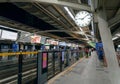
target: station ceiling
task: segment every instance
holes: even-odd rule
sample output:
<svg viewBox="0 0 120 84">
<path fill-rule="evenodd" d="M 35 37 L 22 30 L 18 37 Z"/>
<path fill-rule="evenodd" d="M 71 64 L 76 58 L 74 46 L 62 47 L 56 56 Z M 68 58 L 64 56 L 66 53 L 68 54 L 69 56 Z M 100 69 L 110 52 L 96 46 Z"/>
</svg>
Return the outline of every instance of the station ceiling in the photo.
<svg viewBox="0 0 120 84">
<path fill-rule="evenodd" d="M 90 12 L 92 12 L 90 7 L 89 4 L 89 0 L 36 0 L 35 2 L 32 0 L 9 0 L 9 2 L 8 4 L 7 2 L 8 0 L 0 0 L 7 3 L 0 3 L 0 24 L 13 27 L 19 29 L 30 32 L 39 34 L 57 39 L 66 41 L 82 43 L 86 43 L 86 37 L 75 23 L 71 17 L 69 16 L 67 12 L 64 8 L 66 6 L 68 7 L 70 11 L 73 15 L 74 17 L 79 11 L 84 10 L 86 10 Z M 105 3 L 105 9 L 106 11 L 109 28 L 111 28 L 111 31 L 113 35 L 120 29 L 120 0 L 98 0 L 92 0 L 98 3 L 96 8 L 99 8 L 102 3 Z M 82 29 L 91 41 L 92 38 L 91 31 L 91 26 L 89 26 L 82 28 Z M 96 6 L 95 2 L 94 5 Z M 17 2 L 14 2 L 15 1 Z M 19 2 L 20 1 L 22 2 Z"/>
<path fill-rule="evenodd" d="M 112 35 L 115 36 L 115 34 L 120 33 L 120 0 L 103 0 L 103 1 L 105 5 L 105 9 L 107 17 L 108 25 L 111 30 Z M 120 44 L 120 38 L 116 40 L 114 40 L 115 45 L 116 44 Z M 101 0 L 99 0 L 99 1 L 100 1 Z M 100 3 L 99 4 L 100 6 Z"/>
</svg>

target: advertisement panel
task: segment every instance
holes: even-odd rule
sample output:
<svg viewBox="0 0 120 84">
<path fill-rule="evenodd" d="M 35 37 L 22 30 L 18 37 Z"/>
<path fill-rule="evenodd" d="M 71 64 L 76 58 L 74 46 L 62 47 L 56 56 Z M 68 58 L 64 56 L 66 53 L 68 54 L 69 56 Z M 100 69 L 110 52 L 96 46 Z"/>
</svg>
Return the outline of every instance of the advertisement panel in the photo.
<svg viewBox="0 0 120 84">
<path fill-rule="evenodd" d="M 56 41 L 52 39 L 46 39 L 46 44 L 57 45 L 58 45 L 58 41 Z"/>
<path fill-rule="evenodd" d="M 46 38 L 43 36 L 41 36 L 41 41 L 40 42 L 41 44 L 45 44 L 45 42 Z"/>
<path fill-rule="evenodd" d="M 43 59 L 42 64 L 42 68 L 47 68 L 47 53 L 43 53 L 42 56 L 42 61 Z"/>
<path fill-rule="evenodd" d="M 53 40 L 48 39 L 47 38 L 45 43 L 47 44 L 51 44 L 51 41 Z"/>
<path fill-rule="evenodd" d="M 67 47 L 68 45 L 70 48 L 71 44 L 72 43 L 67 43 Z"/>
<path fill-rule="evenodd" d="M 54 45 L 58 45 L 58 41 L 53 41 L 55 40 L 51 41 L 51 44 Z"/>
<path fill-rule="evenodd" d="M 66 42 L 59 42 L 59 45 L 62 46 L 66 46 L 67 45 Z"/>
<path fill-rule="evenodd" d="M 31 43 L 40 43 L 41 39 L 41 36 L 33 35 L 35 36 L 31 36 Z"/>
<path fill-rule="evenodd" d="M 18 36 L 18 33 L 5 30 L 2 30 L 1 39 L 4 39 L 16 41 Z"/>
<path fill-rule="evenodd" d="M 48 56 L 47 52 L 43 52 L 42 55 L 42 66 L 41 64 L 42 70 L 42 74 L 47 73 L 48 69 L 48 62 L 47 64 L 48 61 L 47 54 Z"/>
</svg>

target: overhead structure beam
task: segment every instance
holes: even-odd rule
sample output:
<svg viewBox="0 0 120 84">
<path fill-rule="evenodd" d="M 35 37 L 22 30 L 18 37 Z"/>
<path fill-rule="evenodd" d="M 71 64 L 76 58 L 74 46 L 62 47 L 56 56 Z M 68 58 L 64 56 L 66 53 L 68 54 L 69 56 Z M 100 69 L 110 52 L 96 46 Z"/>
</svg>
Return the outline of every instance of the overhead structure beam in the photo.
<svg viewBox="0 0 120 84">
<path fill-rule="evenodd" d="M 0 23 L 1 25 L 8 26 L 19 30 L 22 30 L 22 31 L 27 31 L 27 32 L 36 33 L 39 34 L 40 33 L 42 35 L 48 36 L 48 37 L 55 38 L 55 39 L 60 39 L 61 40 L 67 41 L 67 39 L 64 38 L 62 38 L 58 36 L 55 36 L 56 35 L 50 34 L 49 32 L 39 33 L 44 31 L 38 30 L 30 26 L 27 26 L 27 25 L 18 22 L 13 21 L 6 18 L 0 17 Z M 21 27 L 19 27 L 19 24 L 21 25 Z M 47 31 L 50 31 L 50 30 L 47 30 Z M 53 31 L 56 31 L 56 30 L 53 30 Z M 37 31 L 37 32 L 34 32 L 34 31 Z M 11 22 L 10 24 L 9 22 Z M 13 25 L 12 23 L 14 23 Z M 26 27 L 28 27 L 27 29 Z M 4 19 L 4 21 L 3 20 Z M 33 31 L 33 30 L 35 30 Z"/>
<path fill-rule="evenodd" d="M 120 21 L 120 15 L 118 15 L 108 21 L 109 28 L 110 28 L 119 23 Z"/>
<path fill-rule="evenodd" d="M 68 28 L 67 27 L 62 21 L 58 20 L 58 18 L 52 14 L 49 10 L 45 9 L 43 6 L 38 3 L 33 3 L 33 5 L 43 12 L 47 15 L 54 19 L 57 23 L 63 26 L 67 29 L 70 29 Z"/>
<path fill-rule="evenodd" d="M 64 30 L 47 30 L 43 31 L 38 31 L 39 33 L 52 32 L 62 32 L 71 33 L 82 34 L 84 32 L 78 31 L 80 32 L 76 31 Z"/>
<path fill-rule="evenodd" d="M 118 27 L 115 32 L 113 32 L 112 36 L 113 34 L 113 36 L 118 33 L 119 33 L 120 29 L 120 27 Z"/>
<path fill-rule="evenodd" d="M 57 20 L 58 23 L 62 24 L 66 30 L 70 31 L 70 28 L 67 27 L 62 21 L 59 20 L 57 20 L 57 17 L 53 15 L 50 11 L 44 8 L 42 5 L 39 4 L 39 3 L 35 3 L 34 5 L 39 8 L 42 8 L 44 11 L 43 12 L 44 12 L 50 15 L 51 17 L 55 18 L 55 20 Z M 80 38 L 80 37 L 76 37 L 77 36 L 70 32 L 65 32 L 71 36 L 73 36 L 74 38 L 76 38 L 79 40 L 78 38 Z M 41 10 L 42 11 L 42 10 Z M 80 34 L 80 33 L 79 34 Z"/>
<path fill-rule="evenodd" d="M 73 9 L 84 10 L 91 12 L 91 10 L 90 6 L 84 4 L 80 4 L 68 2 L 56 0 L 0 0 L 0 2 L 36 2 L 45 3 L 54 4 L 66 6 L 73 8 Z"/>
<path fill-rule="evenodd" d="M 55 5 L 52 6 L 63 16 L 66 20 L 67 21 L 77 30 L 79 31 L 79 28 L 76 27 L 74 23 L 69 20 L 59 7 Z"/>
<path fill-rule="evenodd" d="M 30 26 L 24 24 L 11 20 L 10 20 L 6 18 L 1 16 L 0 19 L 0 25 L 3 25 L 15 28 L 16 29 L 30 32 L 34 32 L 33 31 L 34 28 Z M 14 23 L 14 24 L 13 25 L 13 23 Z M 19 27 L 20 26 L 22 27 Z M 29 28 L 29 29 L 28 30 L 28 28 Z"/>
</svg>

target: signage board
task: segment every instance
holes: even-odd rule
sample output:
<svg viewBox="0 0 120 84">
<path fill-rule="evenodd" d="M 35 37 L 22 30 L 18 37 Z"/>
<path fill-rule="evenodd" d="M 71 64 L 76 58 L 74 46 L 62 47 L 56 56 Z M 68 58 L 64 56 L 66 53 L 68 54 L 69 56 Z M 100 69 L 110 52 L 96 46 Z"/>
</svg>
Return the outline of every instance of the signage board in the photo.
<svg viewBox="0 0 120 84">
<path fill-rule="evenodd" d="M 41 36 L 35 35 L 33 36 L 31 36 L 31 43 L 40 43 L 41 39 Z"/>
<path fill-rule="evenodd" d="M 58 45 L 58 41 L 53 41 L 55 40 L 51 41 L 51 44 L 54 45 Z"/>
<path fill-rule="evenodd" d="M 59 45 L 62 46 L 66 46 L 66 42 L 59 42 Z"/>
<path fill-rule="evenodd" d="M 41 44 L 45 44 L 45 42 L 46 38 L 43 36 L 41 36 L 41 41 L 40 42 Z"/>
<path fill-rule="evenodd" d="M 58 45 L 58 41 L 56 41 L 52 39 L 46 39 L 46 44 L 57 45 Z"/>
<path fill-rule="evenodd" d="M 16 52 L 19 50 L 19 45 L 15 43 L 12 45 L 12 48 L 15 53 Z"/>
<path fill-rule="evenodd" d="M 51 41 L 53 40 L 47 39 L 46 40 L 46 44 L 51 44 Z"/>
<path fill-rule="evenodd" d="M 47 53 L 43 53 L 42 56 L 43 61 L 42 62 L 42 68 L 46 68 L 47 66 Z"/>
<path fill-rule="evenodd" d="M 48 64 L 47 60 L 48 61 L 47 55 L 49 55 L 45 52 L 43 52 L 42 55 L 42 74 L 47 73 Z"/>
<path fill-rule="evenodd" d="M 5 30 L 2 30 L 1 39 L 11 40 L 16 41 L 18 36 L 18 33 Z"/>
</svg>

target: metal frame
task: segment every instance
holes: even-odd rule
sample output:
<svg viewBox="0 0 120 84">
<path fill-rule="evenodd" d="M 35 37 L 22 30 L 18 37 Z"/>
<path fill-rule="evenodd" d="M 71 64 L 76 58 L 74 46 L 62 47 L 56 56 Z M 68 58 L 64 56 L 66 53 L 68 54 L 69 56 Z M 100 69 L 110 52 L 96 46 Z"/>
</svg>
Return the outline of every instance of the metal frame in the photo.
<svg viewBox="0 0 120 84">
<path fill-rule="evenodd" d="M 76 9 L 81 10 L 86 10 L 91 12 L 91 10 L 90 6 L 83 4 L 72 3 L 63 1 L 55 0 L 0 0 L 0 2 L 36 2 L 45 3 L 54 4 L 66 6 Z"/>
</svg>

